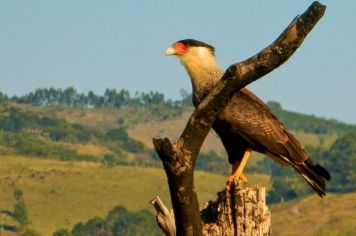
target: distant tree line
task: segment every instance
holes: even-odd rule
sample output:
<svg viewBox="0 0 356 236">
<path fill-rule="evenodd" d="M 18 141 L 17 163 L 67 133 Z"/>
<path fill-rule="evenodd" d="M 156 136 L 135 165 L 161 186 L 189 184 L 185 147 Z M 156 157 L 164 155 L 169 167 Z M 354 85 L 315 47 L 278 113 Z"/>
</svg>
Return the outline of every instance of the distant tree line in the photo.
<svg viewBox="0 0 356 236">
<path fill-rule="evenodd" d="M 113 89 L 106 89 L 103 95 L 96 94 L 92 91 L 85 93 L 80 93 L 74 87 L 69 87 L 64 89 L 58 88 L 39 88 L 34 91 L 22 96 L 16 96 L 10 97 L 5 94 L 0 92 L 0 103 L 9 102 L 9 101 L 26 104 L 30 104 L 42 106 L 61 105 L 76 108 L 114 108 L 118 109 L 137 108 L 144 108 L 157 120 L 164 120 L 178 116 L 182 113 L 183 108 L 192 105 L 190 94 L 184 90 L 181 90 L 181 99 L 179 100 L 166 99 L 163 94 L 156 91 L 144 92 L 136 92 L 132 95 L 128 90 L 123 89 L 119 90 Z"/>
<path fill-rule="evenodd" d="M 69 107 L 88 108 L 101 108 L 105 107 L 121 109 L 130 108 L 145 108 L 155 117 L 163 120 L 180 115 L 184 107 L 192 106 L 191 94 L 184 90 L 180 90 L 181 99 L 178 100 L 166 99 L 163 93 L 155 91 L 136 93 L 132 94 L 127 90 L 106 89 L 103 95 L 96 94 L 92 91 L 85 93 L 80 93 L 74 87 L 63 88 L 39 88 L 34 91 L 22 96 L 16 96 L 10 97 L 0 91 L 0 103 L 11 101 L 19 103 L 38 105 L 44 106 L 53 105 L 64 105 Z M 344 124 L 333 119 L 318 118 L 313 115 L 307 115 L 283 110 L 280 103 L 270 100 L 267 104 L 273 112 L 284 124 L 288 129 L 320 134 L 340 132 L 347 132 L 351 129 L 356 131 L 356 126 Z"/>
<path fill-rule="evenodd" d="M 70 87 L 63 89 L 50 87 L 52 88 L 39 88 L 34 91 L 22 96 L 18 96 L 8 97 L 7 95 L 0 92 L 0 102 L 7 101 L 14 101 L 20 103 L 39 105 L 65 105 L 70 107 L 91 108 L 111 107 L 115 108 L 140 107 L 156 104 L 162 104 L 171 107 L 180 107 L 186 104 L 186 103 L 191 104 L 188 94 L 188 93 L 182 90 L 180 95 L 185 96 L 182 100 L 178 100 L 174 101 L 170 99 L 165 98 L 164 94 L 155 91 L 151 91 L 147 93 L 143 92 L 137 92 L 133 95 L 127 90 L 123 89 L 119 91 L 115 89 L 106 89 L 103 95 L 98 95 L 91 91 L 87 93 L 79 93 L 74 87 Z"/>
</svg>

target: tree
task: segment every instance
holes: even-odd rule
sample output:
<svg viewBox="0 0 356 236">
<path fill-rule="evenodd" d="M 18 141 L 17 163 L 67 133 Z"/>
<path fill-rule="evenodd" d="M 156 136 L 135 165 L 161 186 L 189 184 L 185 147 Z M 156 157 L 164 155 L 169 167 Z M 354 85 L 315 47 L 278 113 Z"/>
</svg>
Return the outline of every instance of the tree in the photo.
<svg viewBox="0 0 356 236">
<path fill-rule="evenodd" d="M 162 235 L 154 222 L 154 215 L 146 210 L 142 210 L 134 213 L 121 214 L 119 218 L 117 218 L 112 226 L 111 231 L 113 236 L 125 236 L 148 235 Z"/>
<path fill-rule="evenodd" d="M 107 228 L 108 226 L 109 231 L 113 231 L 112 230 L 116 222 L 120 220 L 123 216 L 129 213 L 127 209 L 125 207 L 121 206 L 116 206 L 110 211 L 109 212 L 106 218 Z"/>
<path fill-rule="evenodd" d="M 95 217 L 89 220 L 85 223 L 79 223 L 74 226 L 71 232 L 72 234 L 67 236 L 127 236 L 145 235 L 150 236 L 161 235 L 161 233 L 154 222 L 154 215 L 150 212 L 146 210 L 142 210 L 137 212 L 132 212 L 128 211 L 125 207 L 121 206 L 117 206 L 110 211 L 105 219 L 99 217 Z M 56 230 L 57 235 L 52 236 L 66 236 L 67 230 Z"/>
<path fill-rule="evenodd" d="M 19 188 L 15 188 L 13 196 L 16 202 L 15 201 L 14 209 L 12 214 L 14 219 L 19 223 L 21 229 L 25 229 L 27 226 L 29 222 L 28 220 L 27 209 L 24 198 L 23 193 L 23 191 Z"/>
<path fill-rule="evenodd" d="M 111 140 L 116 141 L 126 141 L 130 138 L 129 137 L 127 133 L 124 129 L 120 128 L 116 128 L 118 129 L 113 129 L 108 131 L 106 134 Z"/>
<path fill-rule="evenodd" d="M 181 105 L 184 106 L 191 106 L 193 105 L 192 100 L 192 94 L 189 94 L 186 90 L 182 89 L 180 91 L 181 101 Z"/>
<path fill-rule="evenodd" d="M 76 98 L 78 94 L 76 90 L 72 87 L 69 87 L 65 89 L 62 93 L 62 97 L 61 99 L 63 104 L 70 106 L 73 106 L 75 102 Z"/>
<path fill-rule="evenodd" d="M 52 236 L 71 236 L 71 233 L 66 229 L 58 229 L 60 230 L 56 230 L 53 234 Z"/>
<path fill-rule="evenodd" d="M 108 154 L 104 155 L 102 162 L 105 165 L 111 167 L 115 166 L 116 162 L 117 162 L 115 156 L 112 154 Z"/>
<path fill-rule="evenodd" d="M 337 139 L 330 149 L 330 150 L 325 153 L 323 159 L 325 167 L 330 171 L 332 178 L 329 185 L 328 189 L 333 192 L 345 192 L 356 191 L 356 174 L 355 170 L 356 162 L 356 131 L 347 134 Z"/>
<path fill-rule="evenodd" d="M 174 211 L 176 230 L 176 235 L 203 235 L 203 229 L 197 196 L 194 188 L 194 184 L 193 180 L 195 163 L 201 146 L 210 129 L 212 124 L 216 117 L 229 100 L 232 94 L 242 88 L 265 75 L 275 69 L 286 61 L 296 50 L 324 13 L 326 7 L 315 1 L 305 13 L 295 18 L 287 28 L 277 39 L 277 40 L 256 55 L 242 62 L 230 66 L 226 71 L 222 78 L 199 105 L 192 115 L 181 136 L 174 144 L 167 138 L 153 140 L 155 148 L 161 158 L 168 180 L 172 204 Z M 237 232 L 233 231 L 234 234 L 243 234 L 243 232 Z M 236 211 L 231 210 L 231 213 Z"/>
<path fill-rule="evenodd" d="M 280 103 L 275 101 L 269 101 L 268 103 L 267 101 L 267 105 L 270 109 L 275 110 L 282 110 L 282 107 Z"/>
<path fill-rule="evenodd" d="M 9 100 L 8 99 L 7 95 L 1 92 L 0 93 L 0 104 L 5 102 Z"/>
<path fill-rule="evenodd" d="M 106 224 L 105 220 L 100 217 L 94 217 L 93 219 L 87 220 L 89 221 L 85 224 L 80 223 L 74 226 L 73 230 L 72 231 L 72 235 L 88 235 L 103 236 L 107 235 L 105 232 Z"/>
<path fill-rule="evenodd" d="M 272 184 L 272 191 L 269 191 L 267 199 L 268 202 L 271 203 L 282 202 L 286 200 L 290 200 L 296 198 L 297 196 L 297 194 L 290 184 L 290 183 L 287 178 L 274 178 Z"/>
<path fill-rule="evenodd" d="M 226 160 L 222 159 L 222 157 L 219 157 L 217 153 L 213 151 L 208 151 L 210 152 L 206 153 L 199 154 L 199 158 L 197 160 L 196 165 L 196 169 L 199 170 L 203 170 L 209 172 L 213 172 L 222 174 L 226 174 L 228 173 L 227 166 L 228 166 Z"/>
</svg>

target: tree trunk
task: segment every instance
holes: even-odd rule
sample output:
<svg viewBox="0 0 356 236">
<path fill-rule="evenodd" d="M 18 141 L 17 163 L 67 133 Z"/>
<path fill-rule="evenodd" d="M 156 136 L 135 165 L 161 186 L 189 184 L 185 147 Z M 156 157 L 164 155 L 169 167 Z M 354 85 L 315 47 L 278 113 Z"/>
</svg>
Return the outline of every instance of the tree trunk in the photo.
<svg viewBox="0 0 356 236">
<path fill-rule="evenodd" d="M 203 228 L 203 235 L 216 236 L 256 235 L 263 236 L 271 235 L 271 214 L 267 207 L 265 199 L 265 188 L 257 186 L 250 188 L 245 188 L 242 183 L 234 182 L 231 187 L 230 191 L 224 190 L 218 193 L 218 199 L 214 202 L 209 202 L 205 208 L 201 212 L 202 219 L 204 223 Z"/>
</svg>

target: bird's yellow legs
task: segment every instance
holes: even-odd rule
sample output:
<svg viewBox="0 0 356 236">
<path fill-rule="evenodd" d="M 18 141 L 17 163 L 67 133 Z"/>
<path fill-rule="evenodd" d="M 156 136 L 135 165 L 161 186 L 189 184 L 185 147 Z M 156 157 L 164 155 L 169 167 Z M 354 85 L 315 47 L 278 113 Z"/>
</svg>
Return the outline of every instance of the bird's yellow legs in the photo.
<svg viewBox="0 0 356 236">
<path fill-rule="evenodd" d="M 232 174 L 229 176 L 228 177 L 227 182 L 226 189 L 230 190 L 230 186 L 234 179 L 239 179 L 243 182 L 245 183 L 247 182 L 247 178 L 243 175 L 243 171 L 246 165 L 248 159 L 252 151 L 251 149 L 246 149 L 241 161 L 238 161 L 233 164 L 232 170 Z"/>
</svg>

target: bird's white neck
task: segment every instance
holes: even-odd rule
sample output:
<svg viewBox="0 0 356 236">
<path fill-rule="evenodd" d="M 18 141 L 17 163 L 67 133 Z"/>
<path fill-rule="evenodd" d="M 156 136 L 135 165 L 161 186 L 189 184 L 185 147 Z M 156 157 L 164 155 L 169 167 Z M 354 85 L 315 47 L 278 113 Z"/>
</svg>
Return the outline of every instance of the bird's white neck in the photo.
<svg viewBox="0 0 356 236">
<path fill-rule="evenodd" d="M 195 48 L 191 48 L 189 52 L 185 55 L 180 57 L 181 62 L 190 76 L 192 84 L 193 90 L 193 102 L 196 107 L 221 77 L 223 75 L 223 71 L 219 65 L 217 64 L 215 56 L 207 49 L 203 47 L 197 47 Z"/>
</svg>

